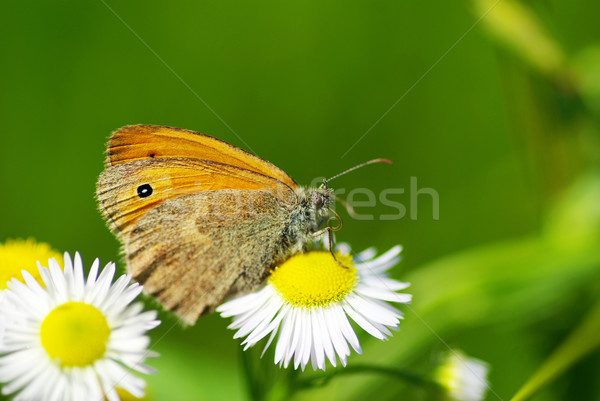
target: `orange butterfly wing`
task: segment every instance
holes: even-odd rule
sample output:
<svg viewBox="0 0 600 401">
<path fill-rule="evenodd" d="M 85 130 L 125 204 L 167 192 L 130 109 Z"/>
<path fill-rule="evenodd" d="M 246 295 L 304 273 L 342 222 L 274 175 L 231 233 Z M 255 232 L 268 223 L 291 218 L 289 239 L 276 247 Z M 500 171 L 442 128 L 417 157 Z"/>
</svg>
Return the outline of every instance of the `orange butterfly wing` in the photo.
<svg viewBox="0 0 600 401">
<path fill-rule="evenodd" d="M 268 192 L 286 204 L 292 204 L 298 201 L 295 191 L 298 186 L 286 173 L 269 162 L 215 138 L 188 130 L 154 125 L 134 125 L 124 127 L 114 132 L 108 143 L 106 168 L 99 178 L 97 195 L 101 208 L 113 231 L 126 231 L 133 228 L 136 222 L 151 209 L 170 199 L 207 191 L 228 190 L 254 190 Z M 151 186 L 152 194 L 145 198 L 138 195 L 138 188 L 146 183 Z"/>
<path fill-rule="evenodd" d="M 293 179 L 280 169 L 269 162 L 230 144 L 210 136 L 192 131 L 183 129 L 154 125 L 131 125 L 122 128 L 114 132 L 108 144 L 108 157 L 107 162 L 114 165 L 134 160 L 175 157 L 188 158 L 218 162 L 262 174 L 280 181 L 291 188 L 298 187 Z"/>
</svg>

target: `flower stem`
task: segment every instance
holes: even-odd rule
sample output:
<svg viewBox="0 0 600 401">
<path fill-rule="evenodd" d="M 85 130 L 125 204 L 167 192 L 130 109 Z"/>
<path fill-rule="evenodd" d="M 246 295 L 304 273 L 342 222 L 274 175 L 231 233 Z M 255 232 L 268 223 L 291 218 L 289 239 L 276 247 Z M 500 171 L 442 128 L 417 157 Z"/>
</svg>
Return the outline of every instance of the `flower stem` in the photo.
<svg viewBox="0 0 600 401">
<path fill-rule="evenodd" d="M 295 391 L 309 388 L 322 387 L 326 385 L 333 379 L 339 376 L 353 374 L 376 374 L 388 376 L 405 381 L 415 386 L 426 387 L 441 388 L 438 383 L 427 377 L 406 370 L 396 369 L 373 365 L 355 365 L 349 367 L 338 369 L 329 374 L 309 377 L 304 379 L 295 381 L 293 384 Z"/>
<path fill-rule="evenodd" d="M 261 383 L 259 379 L 254 375 L 254 370 L 252 365 L 253 361 L 250 354 L 242 350 L 241 353 L 242 365 L 244 370 L 246 382 L 247 389 L 250 400 L 255 401 L 260 401 L 264 399 L 261 389 Z"/>
</svg>

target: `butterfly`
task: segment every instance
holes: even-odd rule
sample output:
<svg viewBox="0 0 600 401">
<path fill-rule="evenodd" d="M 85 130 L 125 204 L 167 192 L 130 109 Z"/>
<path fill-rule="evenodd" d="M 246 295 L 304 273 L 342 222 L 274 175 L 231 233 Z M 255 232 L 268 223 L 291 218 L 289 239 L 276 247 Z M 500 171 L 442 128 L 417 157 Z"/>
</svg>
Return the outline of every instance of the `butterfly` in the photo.
<svg viewBox="0 0 600 401">
<path fill-rule="evenodd" d="M 213 311 L 227 295 L 249 291 L 259 286 L 272 266 L 292 254 L 301 252 L 313 242 L 325 215 L 334 198 L 333 191 L 327 188 L 303 188 L 282 170 L 267 161 L 216 138 L 188 130 L 154 125 L 131 125 L 115 131 L 108 142 L 105 168 L 97 181 L 97 198 L 100 209 L 110 228 L 122 243 L 129 273 L 144 286 L 145 293 L 154 297 L 188 323 L 193 324 L 201 315 Z"/>
<path fill-rule="evenodd" d="M 171 310 L 191 325 L 202 315 L 213 311 L 227 296 L 253 290 L 263 282 L 271 268 L 291 255 L 305 251 L 321 234 L 336 229 L 330 225 L 321 230 L 336 195 L 325 184 L 317 188 L 301 187 L 283 171 L 269 162 L 216 138 L 189 130 L 155 125 L 130 125 L 115 131 L 108 141 L 105 167 L 97 182 L 97 198 L 100 209 L 110 228 L 122 243 L 128 271 L 144 288 L 145 293 L 156 298 L 167 309 Z M 354 168 L 376 162 L 390 162 L 378 158 Z"/>
</svg>

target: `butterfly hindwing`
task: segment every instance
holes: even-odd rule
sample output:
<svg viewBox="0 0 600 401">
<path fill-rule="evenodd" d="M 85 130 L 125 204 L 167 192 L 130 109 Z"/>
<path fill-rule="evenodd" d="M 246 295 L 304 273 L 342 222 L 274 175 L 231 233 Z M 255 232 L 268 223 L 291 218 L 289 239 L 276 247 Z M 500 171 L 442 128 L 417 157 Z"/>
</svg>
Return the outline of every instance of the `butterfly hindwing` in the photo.
<svg viewBox="0 0 600 401">
<path fill-rule="evenodd" d="M 127 257 L 128 269 L 137 281 L 143 284 L 145 292 L 155 297 L 168 309 L 172 310 L 189 323 L 193 323 L 201 314 L 212 311 L 229 293 L 253 289 L 260 283 L 281 247 L 281 233 L 290 214 L 280 208 L 272 195 L 261 191 L 249 191 L 229 190 L 189 195 L 170 200 L 156 207 L 141 218 L 134 229 L 122 239 Z M 258 241 L 259 247 L 251 246 Z M 245 206 L 240 208 L 239 201 Z"/>
</svg>

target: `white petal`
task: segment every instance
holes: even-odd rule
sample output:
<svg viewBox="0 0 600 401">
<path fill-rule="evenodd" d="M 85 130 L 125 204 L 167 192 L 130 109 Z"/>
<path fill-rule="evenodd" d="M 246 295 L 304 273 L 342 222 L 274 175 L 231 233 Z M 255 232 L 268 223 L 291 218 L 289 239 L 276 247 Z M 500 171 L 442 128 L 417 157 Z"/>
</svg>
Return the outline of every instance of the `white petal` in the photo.
<svg viewBox="0 0 600 401">
<path fill-rule="evenodd" d="M 73 269 L 73 300 L 82 301 L 85 288 L 85 284 L 83 266 L 79 253 L 76 253 L 75 258 L 75 265 Z"/>
<path fill-rule="evenodd" d="M 17 376 L 12 378 L 7 376 L 10 381 L 2 386 L 3 394 L 10 394 L 36 379 L 40 373 L 46 366 L 45 364 L 38 364 L 36 365 L 31 365 L 29 369 L 23 370 Z"/>
<path fill-rule="evenodd" d="M 368 316 L 370 321 L 379 323 L 388 326 L 397 326 L 399 322 L 398 318 L 388 310 L 379 306 L 375 303 L 367 300 L 355 294 L 351 294 L 345 300 L 351 305 L 353 309 L 357 311 L 364 316 Z"/>
<path fill-rule="evenodd" d="M 59 369 L 51 367 L 48 371 L 48 376 L 43 380 L 48 383 L 52 383 L 47 394 L 45 398 L 48 401 L 59 401 L 63 399 L 66 399 L 65 395 L 67 387 L 67 383 L 65 378 L 61 375 Z"/>
<path fill-rule="evenodd" d="M 293 308 L 283 319 L 281 325 L 281 331 L 276 345 L 274 361 L 277 364 L 281 362 L 289 351 L 289 347 L 292 340 L 291 335 L 298 310 Z"/>
<path fill-rule="evenodd" d="M 364 330 L 371 335 L 383 341 L 387 337 L 379 330 L 375 326 L 375 325 L 366 318 L 356 311 L 348 304 L 344 304 L 343 308 L 346 313 Z"/>
<path fill-rule="evenodd" d="M 22 275 L 24 280 L 30 290 L 40 297 L 45 297 L 45 291 L 37 281 L 29 272 L 23 270 Z"/>
<path fill-rule="evenodd" d="M 109 290 L 104 300 L 100 306 L 100 310 L 107 316 L 107 319 L 114 319 L 116 315 L 127 307 L 127 305 L 135 299 L 142 291 L 142 288 L 137 282 L 128 287 L 130 280 L 130 276 L 126 275 L 122 275 L 112 286 Z"/>
<path fill-rule="evenodd" d="M 402 249 L 400 246 L 396 246 L 391 249 L 382 255 L 372 260 L 359 263 L 354 266 L 359 270 L 365 270 L 369 271 L 373 274 L 383 272 L 387 270 L 391 267 L 398 263 L 400 259 L 399 255 Z"/>
<path fill-rule="evenodd" d="M 54 258 L 49 261 L 49 267 L 50 277 L 52 281 L 54 288 L 54 293 L 52 294 L 56 302 L 61 303 L 65 303 L 68 299 L 68 290 L 66 280 L 62 270 Z"/>
<path fill-rule="evenodd" d="M 396 293 L 392 291 L 387 291 L 359 284 L 358 284 L 355 289 L 356 292 L 364 296 L 387 301 L 407 304 L 411 302 L 412 296 L 411 294 Z"/>
<path fill-rule="evenodd" d="M 0 357 L 0 376 L 3 382 L 11 381 L 27 372 L 34 365 L 40 360 L 40 352 L 36 349 L 25 349 Z"/>
<path fill-rule="evenodd" d="M 69 254 L 65 252 L 64 257 L 64 262 L 63 275 L 65 280 L 66 286 L 66 294 L 69 299 L 73 299 L 73 295 L 75 290 L 74 287 L 75 283 L 74 282 L 73 267 L 70 258 Z M 77 253 L 76 256 L 77 258 Z"/>
<path fill-rule="evenodd" d="M 327 325 L 332 344 L 336 352 L 340 359 L 341 363 L 345 366 L 347 357 L 350 355 L 350 350 L 348 346 L 347 341 L 345 340 L 341 331 L 341 327 L 336 323 L 336 317 L 332 313 L 331 308 L 327 308 L 323 310 L 324 314 L 324 320 Z M 335 366 L 335 363 L 331 363 Z"/>
<path fill-rule="evenodd" d="M 312 351 L 313 355 L 313 369 L 316 365 L 320 369 L 325 370 L 325 360 L 324 349 L 320 325 L 317 317 L 313 310 L 309 312 L 312 327 L 313 349 Z"/>
<path fill-rule="evenodd" d="M 330 308 L 332 316 L 336 318 L 337 324 L 340 328 L 343 335 L 348 342 L 357 353 L 361 354 L 362 352 L 358 338 L 355 333 L 347 318 L 341 305 L 337 305 Z"/>
<path fill-rule="evenodd" d="M 373 258 L 376 254 L 376 249 L 375 247 L 371 247 L 364 250 L 358 254 L 353 258 L 355 263 L 360 263 L 366 261 L 364 260 L 369 260 Z"/>
<path fill-rule="evenodd" d="M 360 283 L 367 286 L 372 287 L 381 288 L 385 289 L 389 291 L 398 291 L 403 290 L 410 286 L 410 283 L 404 282 L 400 282 L 396 280 L 381 276 L 382 275 L 364 275 L 360 279 Z"/>
<path fill-rule="evenodd" d="M 314 310 L 313 312 L 316 316 L 319 323 L 320 333 L 322 340 L 323 347 L 326 355 L 332 365 L 332 366 L 336 367 L 336 359 L 333 345 L 332 344 L 332 340 L 329 328 L 326 322 L 323 308 L 319 307 Z"/>
<path fill-rule="evenodd" d="M 5 295 L 7 300 L 17 306 L 16 310 L 12 311 L 19 314 L 26 313 L 30 316 L 32 316 L 36 319 L 42 319 L 48 308 L 48 299 L 37 295 L 35 291 L 31 289 L 21 282 L 15 279 L 14 279 L 7 284 L 11 291 L 6 291 Z"/>
<path fill-rule="evenodd" d="M 289 349 L 285 358 L 284 366 L 287 366 L 294 356 L 295 366 L 297 368 L 302 354 L 303 354 L 306 343 L 303 339 L 303 336 L 305 331 L 305 327 L 308 323 L 303 320 L 303 315 L 299 309 L 295 308 L 295 312 L 292 331 L 293 335 Z"/>
<path fill-rule="evenodd" d="M 312 339 L 311 332 L 312 334 L 311 320 L 308 315 L 308 311 L 301 309 L 299 311 L 303 322 L 304 330 L 303 336 L 300 339 L 302 346 L 302 353 L 300 353 L 296 356 L 301 358 L 301 367 L 303 371 L 306 366 L 310 358 L 312 349 L 313 347 L 312 343 Z M 304 339 L 304 341 L 301 340 Z"/>
<path fill-rule="evenodd" d="M 283 316 L 280 312 L 281 307 L 283 306 L 281 302 L 279 304 L 275 304 L 270 312 L 272 313 L 267 314 L 262 324 L 255 329 L 249 335 L 244 342 L 254 345 L 255 343 L 259 341 L 274 330 L 275 328 L 279 326 L 284 315 Z"/>
<path fill-rule="evenodd" d="M 266 327 L 268 324 L 274 317 L 281 306 L 282 302 L 276 298 L 271 298 L 266 305 L 255 313 L 252 319 L 257 324 L 251 325 L 250 324 L 240 327 L 239 331 L 235 334 L 234 338 L 244 337 L 250 333 L 250 331 L 260 329 Z"/>
<path fill-rule="evenodd" d="M 276 335 L 280 326 L 281 326 L 282 322 L 291 312 L 291 307 L 287 304 L 283 306 L 278 315 L 273 321 L 271 325 L 273 329 L 270 337 L 261 355 L 261 359 L 264 354 Z"/>
<path fill-rule="evenodd" d="M 350 246 L 346 243 L 340 243 L 335 246 L 335 250 L 337 251 L 341 251 L 342 254 L 348 254 L 352 251 L 351 250 Z"/>
<path fill-rule="evenodd" d="M 258 309 L 274 295 L 274 290 L 269 286 L 267 286 L 261 290 L 227 302 L 218 307 L 217 310 L 223 317 L 228 317 L 236 315 L 236 319 L 243 320 L 245 315 L 251 315 L 254 311 Z"/>
<path fill-rule="evenodd" d="M 111 282 L 115 274 L 116 268 L 114 263 L 109 263 L 101 272 L 96 282 L 92 288 L 84 297 L 84 302 L 91 304 L 102 304 L 105 300 L 107 295 L 110 288 Z"/>
<path fill-rule="evenodd" d="M 85 291 L 86 293 L 90 291 L 91 291 L 92 287 L 95 285 L 100 264 L 99 259 L 95 259 L 91 267 L 87 278 Z"/>
</svg>

